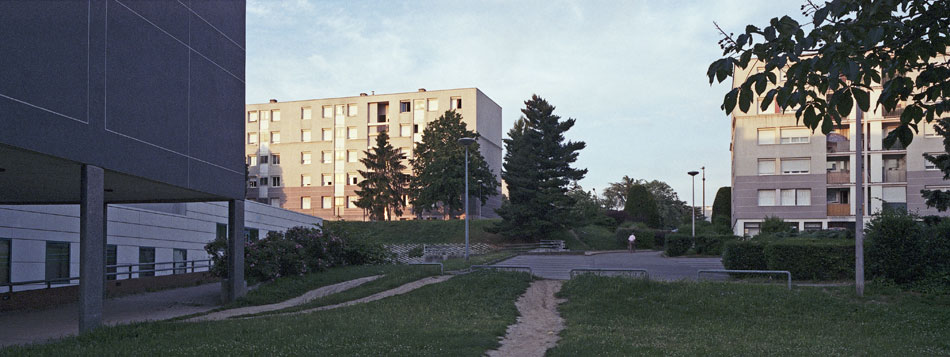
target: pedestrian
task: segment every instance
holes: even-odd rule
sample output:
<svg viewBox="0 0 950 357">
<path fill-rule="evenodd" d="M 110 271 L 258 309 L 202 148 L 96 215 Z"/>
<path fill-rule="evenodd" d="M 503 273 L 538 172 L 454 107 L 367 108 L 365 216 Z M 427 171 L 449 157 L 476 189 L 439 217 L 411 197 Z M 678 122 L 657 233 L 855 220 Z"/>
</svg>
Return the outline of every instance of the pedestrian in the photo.
<svg viewBox="0 0 950 357">
<path fill-rule="evenodd" d="M 632 231 L 630 235 L 628 238 L 628 251 L 633 252 L 635 252 L 635 242 L 636 238 L 634 233 Z"/>
</svg>

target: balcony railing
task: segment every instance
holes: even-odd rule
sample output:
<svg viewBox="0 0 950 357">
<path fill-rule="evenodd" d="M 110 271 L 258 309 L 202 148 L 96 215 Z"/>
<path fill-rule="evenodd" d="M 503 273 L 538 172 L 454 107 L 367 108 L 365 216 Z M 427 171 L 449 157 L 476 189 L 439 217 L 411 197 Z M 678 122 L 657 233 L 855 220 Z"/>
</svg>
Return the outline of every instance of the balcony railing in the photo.
<svg viewBox="0 0 950 357">
<path fill-rule="evenodd" d="M 826 149 L 826 153 L 832 153 L 847 152 L 851 151 L 850 148 L 850 141 L 839 141 L 837 142 L 827 142 Z"/>
<path fill-rule="evenodd" d="M 827 172 L 827 184 L 845 184 L 850 183 L 850 171 L 840 171 L 836 172 Z"/>
<path fill-rule="evenodd" d="M 888 183 L 897 182 L 906 182 L 906 170 L 888 170 L 884 172 L 884 182 Z"/>
<path fill-rule="evenodd" d="M 827 216 L 851 216 L 850 209 L 850 204 L 834 203 L 827 203 Z"/>
</svg>

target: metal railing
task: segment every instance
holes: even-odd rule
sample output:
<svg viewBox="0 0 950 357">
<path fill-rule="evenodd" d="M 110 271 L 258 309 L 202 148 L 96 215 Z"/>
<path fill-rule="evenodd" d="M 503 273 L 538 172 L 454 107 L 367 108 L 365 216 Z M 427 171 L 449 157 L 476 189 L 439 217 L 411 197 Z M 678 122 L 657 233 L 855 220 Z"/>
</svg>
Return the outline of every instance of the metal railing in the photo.
<svg viewBox="0 0 950 357">
<path fill-rule="evenodd" d="M 174 271 L 171 275 L 182 274 L 190 272 L 193 273 L 200 269 L 210 269 L 212 265 L 212 259 L 203 259 L 199 260 L 164 262 L 127 264 L 105 265 L 106 271 L 105 276 L 128 276 L 128 279 L 132 279 L 132 274 L 147 273 L 152 273 L 166 271 Z M 68 285 L 73 284 L 73 281 L 80 282 L 81 278 L 77 276 L 75 277 L 46 279 L 25 281 L 9 282 L 0 284 L 0 287 L 7 287 L 6 293 L 13 292 L 14 286 L 35 285 L 45 285 L 45 288 L 51 288 L 55 285 Z M 133 270 L 132 267 L 164 265 L 169 265 L 170 263 L 171 267 L 167 268 L 139 269 Z M 119 268 L 128 268 L 128 271 L 118 271 Z M 117 271 L 109 273 L 108 269 L 116 269 Z"/>
<path fill-rule="evenodd" d="M 599 276 L 613 276 L 606 273 L 621 273 L 620 276 L 628 276 L 635 277 L 626 273 L 637 273 L 635 275 L 649 280 L 649 274 L 646 269 L 630 268 L 574 268 L 576 269 L 571 269 L 569 273 L 571 278 L 573 278 L 578 275 L 587 274 L 591 274 Z"/>
<path fill-rule="evenodd" d="M 528 266 L 508 265 L 473 265 L 469 268 L 472 270 L 485 269 L 490 269 L 506 271 L 522 271 L 527 270 L 527 272 L 533 274 L 532 268 Z"/>
<path fill-rule="evenodd" d="M 444 275 L 444 267 L 443 263 L 437 262 L 420 262 L 416 263 L 409 263 L 409 265 L 438 265 L 440 269 L 440 275 Z"/>
<path fill-rule="evenodd" d="M 697 280 L 700 280 L 701 275 L 704 273 L 718 273 L 741 274 L 783 274 L 787 276 L 787 288 L 791 291 L 792 283 L 792 277 L 790 271 L 768 270 L 699 270 L 697 273 Z"/>
</svg>

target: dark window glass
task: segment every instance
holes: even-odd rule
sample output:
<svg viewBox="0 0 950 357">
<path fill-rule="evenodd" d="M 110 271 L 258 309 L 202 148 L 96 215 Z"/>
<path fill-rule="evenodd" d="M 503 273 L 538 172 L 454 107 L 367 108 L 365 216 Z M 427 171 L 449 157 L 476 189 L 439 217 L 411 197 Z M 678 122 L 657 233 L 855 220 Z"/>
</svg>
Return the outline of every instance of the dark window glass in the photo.
<svg viewBox="0 0 950 357">
<path fill-rule="evenodd" d="M 228 225 L 224 223 L 217 223 L 216 226 L 216 238 L 219 239 L 225 239 L 226 241 L 228 234 Z"/>
<path fill-rule="evenodd" d="M 45 276 L 46 280 L 64 279 L 70 277 L 70 243 L 66 242 L 47 242 L 46 247 L 46 267 Z M 66 283 L 68 281 L 62 281 L 62 283 Z"/>
<path fill-rule="evenodd" d="M 272 163 L 275 164 L 280 164 L 280 156 L 275 154 L 276 155 L 272 155 Z"/>
<path fill-rule="evenodd" d="M 0 284 L 6 283 L 10 282 L 11 276 L 10 272 L 11 268 L 10 262 L 11 260 L 11 240 L 7 239 L 0 239 Z"/>
<path fill-rule="evenodd" d="M 144 264 L 147 263 L 155 263 L 155 248 L 151 247 L 139 247 L 139 263 L 144 265 L 139 265 L 138 271 L 144 271 L 139 273 L 139 277 L 150 277 L 155 275 L 154 271 L 150 271 L 155 269 L 155 264 Z"/>
<path fill-rule="evenodd" d="M 411 107 L 410 104 L 410 102 L 400 102 L 400 112 L 409 112 Z"/>
<path fill-rule="evenodd" d="M 245 228 L 245 234 L 246 242 L 251 242 L 260 240 L 259 239 L 259 230 L 254 228 Z"/>
<path fill-rule="evenodd" d="M 175 266 L 174 274 L 182 274 L 186 273 L 187 250 L 183 249 L 174 249 L 173 254 L 174 268 Z"/>
<path fill-rule="evenodd" d="M 107 245 L 106 252 L 106 266 L 117 265 L 117 245 Z M 115 273 L 117 268 L 113 267 L 107 267 L 106 270 L 107 273 Z M 107 280 L 115 280 L 117 275 L 111 274 L 107 274 Z"/>
</svg>

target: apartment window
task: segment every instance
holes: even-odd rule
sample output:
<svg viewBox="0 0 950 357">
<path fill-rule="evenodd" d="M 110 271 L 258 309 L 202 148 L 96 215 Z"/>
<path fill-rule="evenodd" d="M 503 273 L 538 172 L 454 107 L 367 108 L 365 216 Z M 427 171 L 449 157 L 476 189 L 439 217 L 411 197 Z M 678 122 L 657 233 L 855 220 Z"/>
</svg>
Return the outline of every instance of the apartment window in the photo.
<svg viewBox="0 0 950 357">
<path fill-rule="evenodd" d="M 810 189 L 780 189 L 781 195 L 781 206 L 806 206 L 810 205 Z"/>
<path fill-rule="evenodd" d="M 263 164 L 268 164 L 269 158 L 267 155 L 264 155 L 260 157 L 260 163 Z"/>
<path fill-rule="evenodd" d="M 822 229 L 822 222 L 804 222 L 804 231 L 817 231 Z"/>
<path fill-rule="evenodd" d="M 247 140 L 248 144 L 257 144 L 258 140 L 258 134 L 256 133 L 248 133 L 248 138 Z"/>
<path fill-rule="evenodd" d="M 335 174 L 335 178 L 336 182 L 341 183 L 345 185 L 346 184 L 345 177 L 346 179 L 346 175 L 342 173 L 337 173 L 339 174 Z"/>
<path fill-rule="evenodd" d="M 155 247 L 139 247 L 139 264 L 145 264 L 138 266 L 138 271 L 141 272 L 137 275 L 140 277 L 150 277 L 155 276 L 155 272 L 153 271 L 155 268 Z"/>
<path fill-rule="evenodd" d="M 808 174 L 810 171 L 810 159 L 782 159 L 781 164 L 782 174 Z"/>
<path fill-rule="evenodd" d="M 412 135 L 412 127 L 409 125 L 400 125 L 400 136 L 404 137 L 408 137 Z"/>
<path fill-rule="evenodd" d="M 357 174 L 353 173 L 349 173 L 348 175 L 347 173 L 347 183 L 350 185 L 358 185 L 359 178 Z"/>
<path fill-rule="evenodd" d="M 324 174 L 320 177 L 322 177 L 322 186 L 332 186 L 333 184 L 332 175 L 328 174 Z"/>
<path fill-rule="evenodd" d="M 337 128 L 336 131 L 336 138 L 341 139 L 345 138 L 346 136 L 346 128 Z"/>
<path fill-rule="evenodd" d="M 280 207 L 280 199 L 278 198 L 270 198 L 269 200 L 269 204 L 274 207 Z"/>
<path fill-rule="evenodd" d="M 228 225 L 224 223 L 216 223 L 216 239 L 220 239 L 225 240 L 229 237 L 228 231 Z"/>
<path fill-rule="evenodd" d="M 331 106 L 324 106 L 322 109 L 323 114 L 323 118 L 332 118 L 333 116 L 333 107 Z"/>
<path fill-rule="evenodd" d="M 328 151 L 324 151 L 323 153 L 322 151 L 322 162 L 326 164 L 332 163 L 332 159 L 333 157 L 332 152 Z"/>
<path fill-rule="evenodd" d="M 279 176 L 272 176 L 271 179 L 271 183 L 272 187 L 280 187 L 281 185 L 281 177 Z"/>
<path fill-rule="evenodd" d="M 343 151 L 335 151 L 334 157 L 335 155 L 335 160 L 342 162 L 345 158 L 346 153 Z"/>
<path fill-rule="evenodd" d="M 311 152 L 302 152 L 301 155 L 301 163 L 304 164 L 311 164 Z"/>
<path fill-rule="evenodd" d="M 301 186 L 304 187 L 308 187 L 312 185 L 311 180 L 311 176 L 309 175 L 301 175 Z"/>
<path fill-rule="evenodd" d="M 186 273 L 187 255 L 187 250 L 183 249 L 174 249 L 173 252 L 174 271 L 172 272 L 175 274 L 182 274 Z"/>
<path fill-rule="evenodd" d="M 311 209 L 311 197 L 301 197 L 301 205 L 302 209 Z"/>
<path fill-rule="evenodd" d="M 268 177 L 261 177 L 259 180 L 260 186 L 267 186 L 269 181 Z"/>
<path fill-rule="evenodd" d="M 280 164 L 280 155 L 278 154 L 272 154 L 271 157 L 271 163 L 276 165 L 279 164 Z"/>
<path fill-rule="evenodd" d="M 273 143 L 280 143 L 280 132 L 271 132 L 270 135 L 270 141 Z"/>
<path fill-rule="evenodd" d="M 334 201 L 335 206 L 340 206 L 340 207 L 344 206 L 345 202 L 345 198 L 343 197 L 336 197 L 335 196 Z"/>
<path fill-rule="evenodd" d="M 348 127 L 347 130 L 347 138 L 350 139 L 356 139 L 358 134 L 357 128 L 355 127 Z"/>
<path fill-rule="evenodd" d="M 334 197 L 324 196 L 322 198 L 322 208 L 327 209 L 328 209 L 332 208 L 333 198 Z"/>
<path fill-rule="evenodd" d="M 256 111 L 251 111 L 249 112 L 248 113 L 248 122 L 257 122 L 259 119 L 259 113 Z"/>
<path fill-rule="evenodd" d="M 46 246 L 45 269 L 45 280 L 65 279 L 70 277 L 70 243 L 66 242 L 57 242 L 47 241 Z M 64 281 L 60 283 L 67 283 Z"/>
<path fill-rule="evenodd" d="M 453 110 L 462 108 L 462 99 L 459 97 L 452 97 L 450 100 L 450 105 Z"/>
<path fill-rule="evenodd" d="M 280 121 L 280 110 L 271 110 L 271 120 L 277 122 L 275 121 Z"/>
<path fill-rule="evenodd" d="M 937 166 L 932 162 L 931 161 L 924 158 L 924 166 L 925 170 L 932 171 L 938 170 Z M 937 153 L 927 153 L 935 157 L 943 153 Z"/>
<path fill-rule="evenodd" d="M 301 119 L 306 120 L 308 120 L 312 119 L 312 112 L 311 107 L 305 107 L 301 108 Z"/>
<path fill-rule="evenodd" d="M 336 105 L 335 107 L 336 111 L 336 115 L 341 116 L 343 116 L 344 115 L 345 107 L 344 105 Z"/>
<path fill-rule="evenodd" d="M 258 165 L 258 159 L 256 155 L 249 155 L 248 158 L 248 162 L 249 166 L 254 166 Z"/>
<path fill-rule="evenodd" d="M 768 145 L 775 144 L 775 129 L 758 129 L 758 145 Z"/>
<path fill-rule="evenodd" d="M 332 141 L 333 137 L 333 134 L 332 129 L 322 129 L 322 140 L 325 141 Z"/>
<path fill-rule="evenodd" d="M 358 208 L 356 204 L 358 197 L 356 196 L 348 196 L 347 199 L 347 208 Z"/>
<path fill-rule="evenodd" d="M 358 113 L 358 105 L 356 104 L 349 104 L 348 107 L 347 112 L 348 116 L 356 116 Z"/>
<path fill-rule="evenodd" d="M 411 110 L 411 105 L 409 101 L 401 101 L 400 104 L 400 113 L 404 113 L 412 111 Z"/>
<path fill-rule="evenodd" d="M 302 130 L 301 133 L 301 142 L 310 142 L 312 139 L 311 130 Z"/>
<path fill-rule="evenodd" d="M 759 222 L 745 222 L 744 225 L 743 230 L 743 234 L 746 236 L 754 236 L 759 234 L 760 230 L 761 223 Z"/>
<path fill-rule="evenodd" d="M 785 128 L 781 130 L 781 144 L 796 144 L 809 143 L 810 135 L 810 130 L 806 128 Z"/>
<path fill-rule="evenodd" d="M 758 162 L 758 175 L 775 175 L 775 170 L 776 164 L 775 166 L 776 159 L 759 159 Z"/>
<path fill-rule="evenodd" d="M 419 126 L 418 124 L 414 124 L 413 127 L 413 133 L 418 134 L 419 132 Z"/>
<path fill-rule="evenodd" d="M 262 121 L 268 121 L 270 118 L 270 112 L 265 110 L 263 111 L 261 111 Z M 266 126 L 266 124 L 262 124 L 262 126 Z"/>
<path fill-rule="evenodd" d="M 11 249 L 12 241 L 9 239 L 0 239 L 0 284 L 10 283 L 11 278 Z"/>
<path fill-rule="evenodd" d="M 358 152 L 355 150 L 348 150 L 347 153 L 347 162 L 354 163 L 358 162 Z"/>
<path fill-rule="evenodd" d="M 105 259 L 107 268 L 106 269 L 107 276 L 106 277 L 107 280 L 116 280 L 117 278 L 116 273 L 118 268 L 114 267 L 107 267 L 111 266 L 117 265 L 117 246 L 112 244 L 108 244 L 106 248 Z"/>
<path fill-rule="evenodd" d="M 248 186 L 252 188 L 254 188 L 258 187 L 257 178 L 255 177 L 251 177 L 248 181 Z"/>
<path fill-rule="evenodd" d="M 775 206 L 775 190 L 758 190 L 758 206 Z"/>
<path fill-rule="evenodd" d="M 428 99 L 427 102 L 427 111 L 437 111 L 438 109 L 438 99 Z"/>
</svg>

